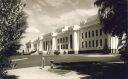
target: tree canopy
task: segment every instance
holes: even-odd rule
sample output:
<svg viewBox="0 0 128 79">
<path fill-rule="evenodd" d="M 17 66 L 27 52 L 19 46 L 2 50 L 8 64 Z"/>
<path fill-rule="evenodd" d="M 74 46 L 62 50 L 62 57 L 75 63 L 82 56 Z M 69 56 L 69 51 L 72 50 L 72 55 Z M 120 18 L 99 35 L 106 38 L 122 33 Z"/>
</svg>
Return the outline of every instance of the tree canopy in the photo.
<svg viewBox="0 0 128 79">
<path fill-rule="evenodd" d="M 3 74 L 4 68 L 7 68 L 5 67 L 9 66 L 9 59 L 8 61 L 9 56 L 13 55 L 20 47 L 21 46 L 20 41 L 23 36 L 23 32 L 24 34 L 27 27 L 27 23 L 26 21 L 27 17 L 23 10 L 23 9 L 25 6 L 25 4 L 20 1 L 22 0 L 0 0 L 0 77 L 2 72 Z"/>
<path fill-rule="evenodd" d="M 127 18 L 128 18 L 127 16 L 127 12 L 128 4 L 127 6 L 128 0 L 97 0 L 93 3 L 99 7 L 99 11 L 98 12 L 100 21 L 102 25 L 103 30 L 108 33 L 114 36 L 118 36 L 119 37 L 118 50 L 121 55 L 121 59 L 123 59 L 127 64 L 128 62 L 128 33 Z"/>
<path fill-rule="evenodd" d="M 122 36 L 123 33 L 127 33 L 127 3 L 128 1 L 126 0 L 96 0 L 94 4 L 98 6 L 99 8 L 99 12 L 98 12 L 101 24 L 103 24 L 103 26 L 102 26 L 104 31 L 111 34 L 112 35 Z"/>
</svg>

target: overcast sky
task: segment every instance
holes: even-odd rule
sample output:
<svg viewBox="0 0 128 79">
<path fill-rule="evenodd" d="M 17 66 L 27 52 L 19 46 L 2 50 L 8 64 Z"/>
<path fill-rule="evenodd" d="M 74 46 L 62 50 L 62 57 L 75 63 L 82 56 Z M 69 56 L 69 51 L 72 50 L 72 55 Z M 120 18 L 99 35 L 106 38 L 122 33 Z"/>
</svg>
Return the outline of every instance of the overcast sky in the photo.
<svg viewBox="0 0 128 79">
<path fill-rule="evenodd" d="M 97 13 L 97 9 L 98 8 L 94 7 L 94 0 L 27 0 L 27 5 L 25 9 L 25 11 L 28 15 L 28 21 L 27 19 L 29 27 L 26 31 L 25 38 L 21 41 L 25 43 L 26 42 L 30 40 L 36 39 L 37 37 L 41 35 L 49 32 L 53 32 L 57 27 L 61 27 L 67 25 L 74 25 L 79 24 L 80 21 L 87 18 L 89 16 L 95 15 Z"/>
</svg>

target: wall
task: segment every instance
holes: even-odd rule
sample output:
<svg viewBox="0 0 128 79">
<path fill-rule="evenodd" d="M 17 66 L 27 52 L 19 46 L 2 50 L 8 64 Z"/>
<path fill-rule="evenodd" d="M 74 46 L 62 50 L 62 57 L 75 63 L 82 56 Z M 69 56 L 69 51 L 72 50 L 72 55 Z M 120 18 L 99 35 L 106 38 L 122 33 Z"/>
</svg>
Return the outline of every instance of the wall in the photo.
<svg viewBox="0 0 128 79">
<path fill-rule="evenodd" d="M 107 41 L 107 45 L 109 45 L 108 41 L 109 43 L 108 34 L 106 34 L 102 31 L 100 31 L 101 29 L 100 25 L 98 24 L 100 23 L 95 23 L 97 24 L 88 25 L 90 26 L 85 25 L 84 27 L 80 29 L 79 38 L 79 47 L 80 51 L 85 51 L 85 53 L 88 53 L 90 49 L 90 51 L 94 50 L 95 51 L 94 54 L 96 51 L 97 50 L 102 50 L 104 48 L 105 44 L 105 38 Z M 96 29 L 97 31 L 99 33 L 96 33 Z M 90 31 L 90 35 L 89 33 Z M 94 35 L 93 33 L 94 31 Z M 97 41 L 98 39 L 98 43 Z M 100 33 L 101 32 L 103 33 Z"/>
</svg>

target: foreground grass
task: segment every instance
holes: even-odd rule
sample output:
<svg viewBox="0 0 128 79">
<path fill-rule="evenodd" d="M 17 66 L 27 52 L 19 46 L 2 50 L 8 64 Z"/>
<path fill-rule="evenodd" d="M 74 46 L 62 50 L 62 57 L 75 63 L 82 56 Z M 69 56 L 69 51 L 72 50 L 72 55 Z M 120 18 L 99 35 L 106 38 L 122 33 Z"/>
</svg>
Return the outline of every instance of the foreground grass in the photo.
<svg viewBox="0 0 128 79">
<path fill-rule="evenodd" d="M 110 64 L 106 63 L 80 63 L 82 64 L 74 65 L 72 64 L 58 67 L 58 68 L 64 70 L 62 69 L 67 70 L 72 70 L 78 72 L 78 74 L 90 75 L 91 76 L 80 78 L 83 79 L 128 79 L 128 64 L 114 64 L 110 63 L 112 64 L 108 63 Z"/>
<path fill-rule="evenodd" d="M 0 79 L 18 79 L 18 76 L 14 75 L 7 75 L 1 78 Z"/>
<path fill-rule="evenodd" d="M 56 64 L 58 67 L 56 69 L 50 70 L 55 73 L 59 73 L 64 74 L 65 72 L 72 71 L 76 71 L 78 74 L 89 75 L 91 76 L 80 78 L 83 79 L 128 79 L 128 66 L 127 64 L 113 63 L 94 63 L 90 62 L 92 63 L 88 62 L 81 62 L 77 63 L 66 63 Z M 26 56 L 21 56 L 17 57 L 19 56 L 12 58 L 14 59 L 25 58 L 27 57 L 28 59 L 27 60 L 17 61 L 13 63 L 17 63 L 17 68 L 23 68 L 28 67 L 41 66 L 41 57 L 37 55 L 33 56 L 29 56 L 30 55 Z M 47 57 L 46 60 L 46 65 L 50 65 L 50 62 L 49 61 L 53 58 L 51 57 Z M 59 56 L 58 57 L 57 55 L 56 60 L 59 60 Z"/>
</svg>

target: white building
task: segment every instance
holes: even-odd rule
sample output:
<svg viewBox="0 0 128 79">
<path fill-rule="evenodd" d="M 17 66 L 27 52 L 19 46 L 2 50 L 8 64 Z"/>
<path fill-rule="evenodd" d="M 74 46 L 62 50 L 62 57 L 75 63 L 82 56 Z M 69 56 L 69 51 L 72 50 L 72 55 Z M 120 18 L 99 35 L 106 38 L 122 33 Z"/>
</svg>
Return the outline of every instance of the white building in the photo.
<svg viewBox="0 0 128 79">
<path fill-rule="evenodd" d="M 94 16 L 93 16 L 89 18 L 88 18 L 86 23 L 82 23 L 81 21 L 80 26 L 81 26 L 79 36 L 80 36 L 79 39 L 79 53 L 102 53 L 106 50 L 104 49 L 108 47 L 108 52 L 106 53 L 113 53 L 117 52 L 118 38 L 116 37 L 112 37 L 111 35 L 104 33 L 104 31 L 100 28 L 102 28 L 99 22 L 98 16 L 96 15 Z"/>
<path fill-rule="evenodd" d="M 57 44 L 57 50 L 62 54 L 71 54 L 78 53 L 78 45 L 79 47 L 78 40 L 78 31 L 80 27 L 77 25 L 73 26 L 69 27 L 71 26 L 66 26 L 62 28 L 61 27 L 58 33 L 57 31 L 57 38 L 56 36 Z"/>
<path fill-rule="evenodd" d="M 24 54 L 28 54 L 34 50 L 33 43 L 34 42 L 31 41 L 27 42 L 25 46 L 26 50 L 25 50 Z"/>
<path fill-rule="evenodd" d="M 27 49 L 29 52 L 31 47 L 31 50 L 36 50 L 36 52 L 46 54 L 54 54 L 55 51 L 57 51 L 61 54 L 81 54 L 98 53 L 102 53 L 102 54 L 107 52 L 108 53 L 117 53 L 118 38 L 116 37 L 112 37 L 111 35 L 104 33 L 101 26 L 99 22 L 98 16 L 96 15 L 87 19 L 87 21 L 82 21 L 81 20 L 80 25 L 69 26 L 65 26 L 57 29 L 56 30 L 54 33 L 51 33 L 45 34 L 32 43 L 31 46 L 28 45 Z"/>
<path fill-rule="evenodd" d="M 47 33 L 49 34 L 45 34 L 44 33 L 43 38 L 41 41 L 42 45 L 41 43 L 42 47 L 42 50 L 43 54 L 53 54 L 53 53 L 56 49 L 56 35 L 58 34 L 54 33 Z"/>
</svg>

